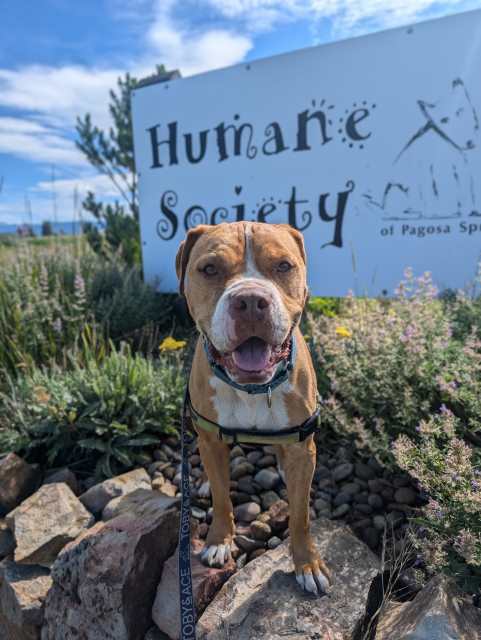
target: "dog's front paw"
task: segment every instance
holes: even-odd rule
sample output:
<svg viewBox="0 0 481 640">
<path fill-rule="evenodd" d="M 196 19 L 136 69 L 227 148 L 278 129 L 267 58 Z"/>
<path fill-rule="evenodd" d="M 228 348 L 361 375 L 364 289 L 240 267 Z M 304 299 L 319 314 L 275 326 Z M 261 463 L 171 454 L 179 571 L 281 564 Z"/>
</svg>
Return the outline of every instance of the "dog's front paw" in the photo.
<svg viewBox="0 0 481 640">
<path fill-rule="evenodd" d="M 204 565 L 216 568 L 222 568 L 231 558 L 231 548 L 229 543 L 225 543 L 221 544 L 207 544 L 201 554 L 201 560 Z"/>
<path fill-rule="evenodd" d="M 314 595 L 320 596 L 327 593 L 330 583 L 330 573 L 322 561 L 317 559 L 310 562 L 296 566 L 296 580 L 303 590 Z"/>
</svg>

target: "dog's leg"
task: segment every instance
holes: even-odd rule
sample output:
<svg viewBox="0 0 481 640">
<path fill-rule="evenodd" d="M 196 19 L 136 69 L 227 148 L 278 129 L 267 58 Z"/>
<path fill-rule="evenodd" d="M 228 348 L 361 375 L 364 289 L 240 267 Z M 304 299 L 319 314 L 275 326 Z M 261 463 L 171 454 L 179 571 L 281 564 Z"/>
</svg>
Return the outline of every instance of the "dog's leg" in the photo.
<svg viewBox="0 0 481 640">
<path fill-rule="evenodd" d="M 213 504 L 213 521 L 210 527 L 206 542 L 206 545 L 201 557 L 202 563 L 215 567 L 222 567 L 231 556 L 230 547 L 234 533 L 234 522 L 232 505 L 229 494 L 230 488 L 229 450 L 226 444 L 218 441 L 214 435 L 204 432 L 199 432 L 199 449 L 204 468 L 208 476 Z"/>
<path fill-rule="evenodd" d="M 291 546 L 297 581 L 304 590 L 316 594 L 326 593 L 330 580 L 330 572 L 318 555 L 313 544 L 309 531 L 309 502 L 311 483 L 315 468 L 315 461 L 316 449 L 312 436 L 302 443 L 289 445 L 280 447 L 279 455 L 285 472 L 290 509 L 289 529 L 291 542 Z"/>
</svg>

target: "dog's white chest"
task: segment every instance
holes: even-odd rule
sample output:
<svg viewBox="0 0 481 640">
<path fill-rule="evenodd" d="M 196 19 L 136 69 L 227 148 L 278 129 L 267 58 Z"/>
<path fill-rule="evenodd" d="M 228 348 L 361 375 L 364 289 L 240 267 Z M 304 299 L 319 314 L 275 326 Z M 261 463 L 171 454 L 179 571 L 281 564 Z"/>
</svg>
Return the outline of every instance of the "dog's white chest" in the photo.
<svg viewBox="0 0 481 640">
<path fill-rule="evenodd" d="M 214 389 L 213 403 L 217 414 L 217 422 L 224 427 L 236 429 L 240 428 L 251 429 L 256 428 L 260 430 L 271 429 L 280 429 L 290 427 L 285 399 L 286 392 L 289 388 L 289 383 L 285 382 L 272 392 L 272 407 L 268 407 L 266 394 L 250 395 L 242 391 L 234 389 L 214 376 L 209 379 L 210 386 Z"/>
</svg>

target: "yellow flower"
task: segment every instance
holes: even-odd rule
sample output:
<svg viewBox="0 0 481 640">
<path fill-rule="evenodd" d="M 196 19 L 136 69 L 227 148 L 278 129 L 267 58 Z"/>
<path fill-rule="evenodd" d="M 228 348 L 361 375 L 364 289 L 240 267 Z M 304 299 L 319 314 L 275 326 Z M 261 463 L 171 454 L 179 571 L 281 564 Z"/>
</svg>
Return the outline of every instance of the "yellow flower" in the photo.
<svg viewBox="0 0 481 640">
<path fill-rule="evenodd" d="M 48 403 L 50 399 L 50 395 L 49 395 L 44 387 L 38 386 L 39 387 L 35 387 L 34 391 L 35 399 L 41 404 L 46 404 Z"/>
<path fill-rule="evenodd" d="M 338 326 L 335 331 L 337 335 L 343 338 L 351 338 L 352 334 L 347 327 L 343 326 Z"/>
<path fill-rule="evenodd" d="M 165 338 L 159 346 L 159 350 L 162 352 L 175 351 L 184 348 L 186 345 L 186 341 L 183 340 L 179 341 L 170 336 Z"/>
</svg>

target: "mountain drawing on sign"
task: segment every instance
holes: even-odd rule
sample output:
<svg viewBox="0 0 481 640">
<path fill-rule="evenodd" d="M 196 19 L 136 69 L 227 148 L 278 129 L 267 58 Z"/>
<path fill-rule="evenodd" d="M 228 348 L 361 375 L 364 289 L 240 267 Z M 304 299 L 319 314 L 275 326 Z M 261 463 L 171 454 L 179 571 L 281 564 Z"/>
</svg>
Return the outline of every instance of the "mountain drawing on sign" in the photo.
<svg viewBox="0 0 481 640">
<path fill-rule="evenodd" d="M 394 160 L 392 173 L 387 180 L 381 194 L 376 196 L 369 192 L 363 194 L 369 209 L 382 212 L 383 220 L 399 221 L 420 219 L 437 220 L 457 219 L 463 216 L 481 216 L 477 203 L 476 185 L 474 177 L 473 153 L 478 148 L 479 118 L 464 82 L 459 78 L 452 81 L 449 93 L 437 102 L 417 101 L 423 121 L 416 131 L 408 137 L 407 141 Z"/>
</svg>

